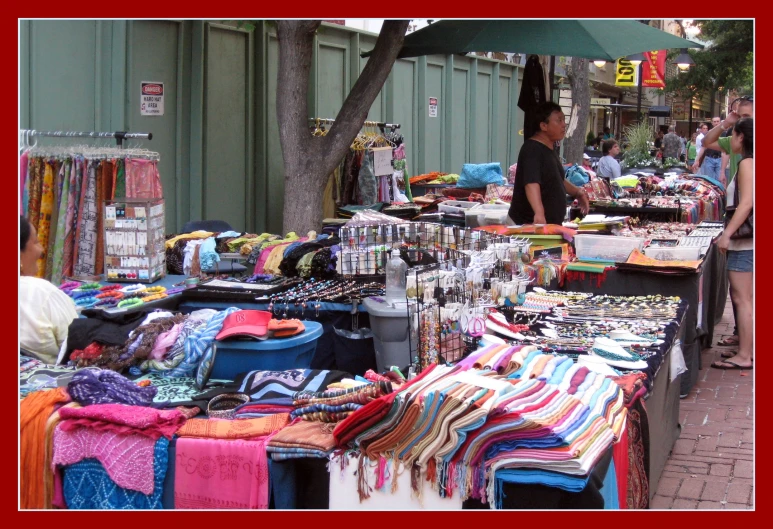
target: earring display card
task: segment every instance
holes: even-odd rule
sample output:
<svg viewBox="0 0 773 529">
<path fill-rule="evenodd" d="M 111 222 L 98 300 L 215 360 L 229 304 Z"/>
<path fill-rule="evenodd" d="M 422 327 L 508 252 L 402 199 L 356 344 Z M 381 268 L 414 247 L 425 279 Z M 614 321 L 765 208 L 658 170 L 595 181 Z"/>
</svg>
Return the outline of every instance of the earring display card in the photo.
<svg viewBox="0 0 773 529">
<path fill-rule="evenodd" d="M 151 283 L 166 276 L 165 250 L 165 234 L 164 199 L 125 199 L 120 201 L 106 201 L 105 210 L 105 273 L 107 281 L 116 282 Z"/>
</svg>

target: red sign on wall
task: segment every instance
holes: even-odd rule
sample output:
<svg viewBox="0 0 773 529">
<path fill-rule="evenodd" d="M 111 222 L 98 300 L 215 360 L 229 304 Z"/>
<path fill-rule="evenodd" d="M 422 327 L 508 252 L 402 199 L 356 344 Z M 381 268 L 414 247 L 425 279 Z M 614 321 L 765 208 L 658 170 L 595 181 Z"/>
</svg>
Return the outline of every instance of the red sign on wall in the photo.
<svg viewBox="0 0 773 529">
<path fill-rule="evenodd" d="M 645 52 L 646 61 L 642 65 L 642 86 L 653 88 L 665 88 L 665 66 L 667 50 L 656 50 L 649 52 Z"/>
</svg>

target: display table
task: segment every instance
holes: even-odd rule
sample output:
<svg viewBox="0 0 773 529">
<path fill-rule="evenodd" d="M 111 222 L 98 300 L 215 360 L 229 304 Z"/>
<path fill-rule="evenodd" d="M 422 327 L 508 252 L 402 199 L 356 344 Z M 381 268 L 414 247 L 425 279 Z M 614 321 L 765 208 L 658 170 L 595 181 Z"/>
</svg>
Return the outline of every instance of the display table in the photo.
<svg viewBox="0 0 773 529">
<path fill-rule="evenodd" d="M 688 372 L 682 375 L 681 395 L 687 394 L 696 383 L 701 365 L 700 351 L 712 345 L 714 326 L 723 313 L 727 294 L 724 259 L 718 250 L 716 244 L 712 244 L 706 255 L 702 266 L 697 273 L 682 275 L 671 275 L 643 270 L 623 270 L 617 269 L 607 270 L 599 286 L 599 274 L 585 273 L 584 278 L 574 279 L 566 279 L 560 288 L 555 279 L 548 290 L 559 290 L 623 296 L 642 296 L 653 295 L 678 296 L 689 303 L 682 327 L 684 333 L 682 347 Z"/>
</svg>

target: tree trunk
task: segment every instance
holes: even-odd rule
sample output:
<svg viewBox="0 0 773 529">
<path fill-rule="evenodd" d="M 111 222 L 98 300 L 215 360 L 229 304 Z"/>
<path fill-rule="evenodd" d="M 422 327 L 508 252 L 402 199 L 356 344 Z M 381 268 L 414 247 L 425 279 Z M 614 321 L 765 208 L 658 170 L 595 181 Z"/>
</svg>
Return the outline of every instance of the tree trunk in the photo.
<svg viewBox="0 0 773 529">
<path fill-rule="evenodd" d="M 567 163 L 575 163 L 581 165 L 584 150 L 588 117 L 590 106 L 589 63 L 588 59 L 572 57 L 567 69 L 567 76 L 570 84 L 572 95 L 572 112 L 564 143 L 565 147 L 565 158 Z"/>
<path fill-rule="evenodd" d="M 285 186 L 284 195 L 283 232 L 294 231 L 301 236 L 313 229 L 319 229 L 322 218 L 322 194 L 329 176 L 344 157 L 352 142 L 360 130 L 375 99 L 382 88 L 401 48 L 409 21 L 388 20 L 384 23 L 372 54 L 344 103 L 327 135 L 318 137 L 312 136 L 309 129 L 307 95 L 314 35 L 321 21 L 282 20 L 277 22 L 277 35 L 279 43 L 279 65 L 278 69 L 277 114 L 284 166 Z"/>
</svg>

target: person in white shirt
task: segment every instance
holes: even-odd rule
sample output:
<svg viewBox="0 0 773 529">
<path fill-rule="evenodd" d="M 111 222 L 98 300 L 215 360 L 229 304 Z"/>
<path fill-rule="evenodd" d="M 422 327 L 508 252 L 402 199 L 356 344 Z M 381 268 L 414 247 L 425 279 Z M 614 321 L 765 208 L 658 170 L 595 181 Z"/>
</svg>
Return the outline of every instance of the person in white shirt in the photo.
<svg viewBox="0 0 773 529">
<path fill-rule="evenodd" d="M 601 177 L 612 178 L 616 178 L 621 176 L 621 168 L 619 162 L 614 158 L 620 153 L 620 148 L 616 140 L 607 140 L 603 142 L 602 149 L 603 157 L 599 160 L 597 168 L 597 175 Z"/>
<path fill-rule="evenodd" d="M 36 230 L 25 217 L 20 216 L 20 267 L 19 290 L 19 346 L 46 364 L 55 364 L 60 350 L 67 339 L 69 324 L 78 317 L 74 302 L 54 285 L 43 279 L 35 277 L 37 272 L 37 260 L 43 253 L 43 249 L 38 240 Z"/>
</svg>

